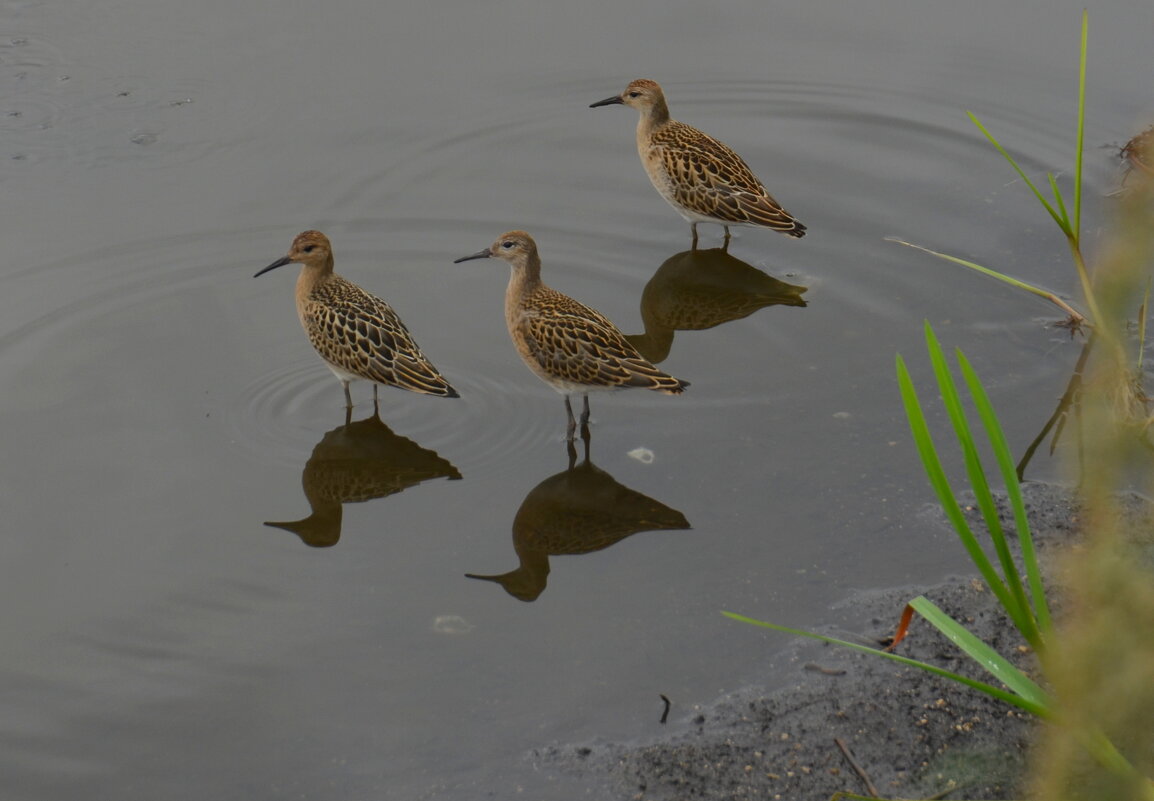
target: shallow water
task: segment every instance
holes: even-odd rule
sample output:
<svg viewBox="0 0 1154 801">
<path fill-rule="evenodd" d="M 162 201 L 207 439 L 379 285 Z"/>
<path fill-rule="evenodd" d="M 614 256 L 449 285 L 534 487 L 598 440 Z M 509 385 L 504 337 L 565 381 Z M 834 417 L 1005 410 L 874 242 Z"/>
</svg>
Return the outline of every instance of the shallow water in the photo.
<svg viewBox="0 0 1154 801">
<path fill-rule="evenodd" d="M 962 112 L 974 110 L 1036 175 L 1071 166 L 1080 3 L 1018 2 L 994 12 L 941 2 L 808 3 L 541 7 L 530 3 L 399 8 L 363 1 L 307 6 L 126 0 L 110 4 L 7 2 L 0 9 L 0 154 L 5 258 L 0 269 L 0 416 L 7 438 L 0 487 L 6 523 L 0 545 L 5 713 L 0 719 L 0 783 L 9 799 L 378 798 L 573 797 L 587 790 L 535 770 L 522 754 L 547 741 L 654 736 L 666 693 L 676 718 L 728 688 L 785 680 L 763 671 L 777 639 L 724 621 L 721 608 L 800 625 L 817 624 L 850 589 L 937 578 L 964 565 L 958 545 L 915 515 L 929 499 L 891 378 L 899 350 L 925 382 L 921 320 L 971 356 L 1020 451 L 1046 419 L 1078 354 L 1049 305 L 882 238 L 893 235 L 988 264 L 1065 294 L 1077 290 L 1062 239 Z M 524 369 L 510 347 L 500 311 L 507 271 L 489 260 L 452 265 L 514 226 L 531 231 L 541 247 L 546 281 L 606 313 L 692 386 L 681 398 L 634 392 L 594 396 L 590 464 L 566 452 L 562 401 Z M 803 241 L 737 228 L 727 258 L 693 264 L 687 227 L 650 188 L 634 152 L 632 110 L 586 107 L 643 75 L 663 82 L 674 115 L 731 143 L 810 231 Z M 390 301 L 462 397 L 453 401 L 384 390 L 378 425 L 364 384 L 348 430 L 340 388 L 309 348 L 294 316 L 290 270 L 251 278 L 312 226 L 333 237 L 338 271 Z M 1086 231 L 1095 240 L 1117 172 L 1112 148 L 1149 123 L 1148 3 L 1116 0 L 1091 6 Z M 612 519 L 550 543 L 540 519 L 570 520 L 589 496 Z M 496 583 L 465 577 L 513 572 L 529 555 L 533 602 L 518 601 Z M 297 521 L 321 510 L 323 549 L 265 521 Z M 702 225 L 702 249 L 720 246 L 720 229 Z"/>
</svg>

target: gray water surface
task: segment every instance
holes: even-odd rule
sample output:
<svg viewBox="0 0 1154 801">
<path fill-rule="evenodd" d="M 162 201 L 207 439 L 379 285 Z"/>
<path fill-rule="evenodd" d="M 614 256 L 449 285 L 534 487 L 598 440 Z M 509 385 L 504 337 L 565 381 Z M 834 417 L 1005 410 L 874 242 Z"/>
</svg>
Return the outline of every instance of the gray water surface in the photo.
<svg viewBox="0 0 1154 801">
<path fill-rule="evenodd" d="M 932 580 L 965 566 L 959 545 L 917 516 L 929 499 L 892 380 L 894 353 L 904 353 L 929 399 L 921 322 L 930 319 L 947 347 L 962 346 L 986 381 L 1016 451 L 1030 441 L 1060 394 L 1079 350 L 1044 302 L 885 239 L 893 235 L 980 262 L 1067 295 L 1078 289 L 1064 243 L 1014 175 L 964 116 L 974 110 L 1039 179 L 1049 170 L 1070 186 L 1081 3 L 812 2 L 412 4 L 52 0 L 0 4 L 0 228 L 0 417 L 7 457 L 0 464 L 0 623 L 3 635 L 0 794 L 14 801 L 181 799 L 571 798 L 594 790 L 536 771 L 523 754 L 549 741 L 646 738 L 660 732 L 661 692 L 672 698 L 674 722 L 727 689 L 786 681 L 770 668 L 776 637 L 722 619 L 722 608 L 795 625 L 817 625 L 851 589 Z M 530 230 L 542 250 L 545 281 L 595 307 L 656 350 L 663 368 L 693 384 L 680 398 L 639 392 L 594 396 L 589 463 L 566 452 L 562 400 L 523 368 L 507 339 L 501 307 L 507 269 L 491 260 L 451 264 L 513 227 Z M 810 233 L 798 242 L 761 230 L 737 229 L 724 263 L 686 264 L 690 229 L 652 190 L 635 155 L 632 110 L 588 107 L 641 76 L 663 83 L 674 115 L 733 145 Z M 307 227 L 332 237 L 339 272 L 391 302 L 462 398 L 448 401 L 386 389 L 376 423 L 364 383 L 347 429 L 341 388 L 312 352 L 295 319 L 291 268 L 252 279 Z M 1086 231 L 1097 242 L 1117 176 L 1114 147 L 1151 122 L 1149 41 L 1154 8 L 1137 0 L 1091 3 Z M 534 566 L 531 602 L 466 574 L 501 574 Z M 321 510 L 324 548 L 264 522 L 297 522 Z M 720 295 L 746 298 L 732 320 L 701 311 Z M 584 505 L 618 512 L 585 529 L 570 524 Z M 702 250 L 720 247 L 720 228 L 702 225 Z M 778 283 L 794 288 L 772 303 L 757 300 Z M 1054 475 L 1056 461 L 1040 460 L 1033 475 Z"/>
</svg>

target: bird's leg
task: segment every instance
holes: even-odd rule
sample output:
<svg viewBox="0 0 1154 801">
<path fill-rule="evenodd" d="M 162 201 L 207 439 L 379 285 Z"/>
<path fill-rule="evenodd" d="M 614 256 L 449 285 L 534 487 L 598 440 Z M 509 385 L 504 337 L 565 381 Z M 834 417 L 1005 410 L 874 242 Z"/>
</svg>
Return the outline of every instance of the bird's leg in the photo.
<svg viewBox="0 0 1154 801">
<path fill-rule="evenodd" d="M 698 240 L 697 222 L 691 223 L 692 239 L 691 250 L 697 250 Z"/>
<path fill-rule="evenodd" d="M 569 397 L 567 394 L 565 397 L 565 405 L 567 413 L 567 426 L 566 441 L 572 443 L 574 439 L 574 435 L 576 428 L 576 422 L 573 413 Z"/>
<path fill-rule="evenodd" d="M 583 423 L 581 427 L 580 435 L 584 445 L 584 461 L 588 463 L 590 456 L 590 449 L 591 437 L 589 428 L 587 424 Z"/>
<path fill-rule="evenodd" d="M 724 231 L 723 252 L 727 252 L 731 237 L 729 226 L 725 225 L 724 227 L 723 225 Z"/>
<path fill-rule="evenodd" d="M 590 416 L 590 411 L 588 394 L 583 394 L 583 410 L 580 418 L 580 422 L 583 427 L 587 427 Z"/>
<path fill-rule="evenodd" d="M 378 385 L 375 383 L 373 383 L 373 395 L 374 409 L 378 408 L 377 407 L 378 401 Z"/>
<path fill-rule="evenodd" d="M 350 390 L 350 381 L 342 381 L 342 383 L 346 400 L 346 408 L 351 410 L 353 407 Z"/>
</svg>

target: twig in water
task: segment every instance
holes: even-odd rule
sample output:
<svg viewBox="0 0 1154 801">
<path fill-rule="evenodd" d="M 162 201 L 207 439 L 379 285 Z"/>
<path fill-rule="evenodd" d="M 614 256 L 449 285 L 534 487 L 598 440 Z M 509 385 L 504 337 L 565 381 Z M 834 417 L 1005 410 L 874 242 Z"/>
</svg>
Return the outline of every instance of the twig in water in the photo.
<svg viewBox="0 0 1154 801">
<path fill-rule="evenodd" d="M 865 771 L 857 762 L 842 739 L 838 738 L 834 738 L 835 744 L 839 747 L 850 766 L 863 782 L 869 794 L 876 798 L 880 798 L 880 794 Z"/>
<path fill-rule="evenodd" d="M 840 676 L 845 675 L 847 671 L 845 669 L 837 668 L 827 668 L 812 662 L 804 664 L 803 669 L 810 672 L 814 672 L 829 676 Z"/>
</svg>

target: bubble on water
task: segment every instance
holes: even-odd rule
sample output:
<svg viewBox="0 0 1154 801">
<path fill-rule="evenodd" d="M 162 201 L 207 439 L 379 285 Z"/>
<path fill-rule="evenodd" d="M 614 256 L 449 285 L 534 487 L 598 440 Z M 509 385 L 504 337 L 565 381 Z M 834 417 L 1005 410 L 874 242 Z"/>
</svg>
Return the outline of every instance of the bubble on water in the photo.
<svg viewBox="0 0 1154 801">
<path fill-rule="evenodd" d="M 628 452 L 628 456 L 644 464 L 652 464 L 655 458 L 655 454 L 651 449 L 644 447 L 638 447 Z"/>
<path fill-rule="evenodd" d="M 432 628 L 434 632 L 442 634 L 455 635 L 465 634 L 476 628 L 463 617 L 456 615 L 439 615 L 434 618 Z"/>
</svg>

